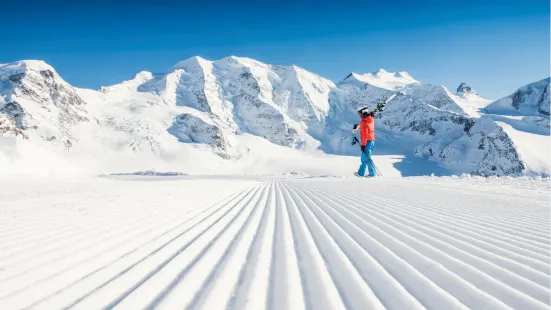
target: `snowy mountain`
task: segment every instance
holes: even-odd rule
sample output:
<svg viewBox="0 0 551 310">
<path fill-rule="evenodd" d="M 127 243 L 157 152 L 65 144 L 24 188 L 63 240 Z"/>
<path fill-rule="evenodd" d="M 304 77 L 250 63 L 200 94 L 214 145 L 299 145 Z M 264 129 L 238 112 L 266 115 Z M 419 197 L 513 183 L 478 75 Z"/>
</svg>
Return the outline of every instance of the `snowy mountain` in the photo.
<svg viewBox="0 0 551 310">
<path fill-rule="evenodd" d="M 498 100 L 487 106 L 484 110 L 486 116 L 490 118 L 504 130 L 512 140 L 517 150 L 526 166 L 528 171 L 533 171 L 537 173 L 548 174 L 551 167 L 550 161 L 551 155 L 550 136 L 550 120 L 549 115 L 550 99 L 549 95 L 550 79 L 548 78 L 524 86 L 520 88 L 511 95 Z"/>
<path fill-rule="evenodd" d="M 337 84 L 296 66 L 279 66 L 265 64 L 252 59 L 231 56 L 215 61 L 195 57 L 179 62 L 164 73 L 139 72 L 133 79 L 95 91 L 75 88 L 66 83 L 48 64 L 36 61 L 21 61 L 0 67 L 0 133 L 9 137 L 21 136 L 55 145 L 62 141 L 71 145 L 82 154 L 108 154 L 119 157 L 130 149 L 141 159 L 149 157 L 177 162 L 194 154 L 206 158 L 235 161 L 252 155 L 277 161 L 283 151 L 266 152 L 264 144 L 245 137 L 250 136 L 262 138 L 277 146 L 309 153 L 321 150 L 330 154 L 357 155 L 357 146 L 352 146 L 351 126 L 359 121 L 355 109 L 365 105 L 371 108 L 397 90 L 399 95 L 378 118 L 377 153 L 426 159 L 453 173 L 471 173 L 483 175 L 518 175 L 532 172 L 511 137 L 495 118 L 485 115 L 484 108 L 491 108 L 490 101 L 480 97 L 471 87 L 463 82 L 454 94 L 442 86 L 421 83 L 405 72 L 392 73 L 381 69 L 374 73 L 360 74 L 352 73 Z M 523 94 L 526 102 L 532 97 Z M 539 168 L 536 173 L 546 173 Z"/>
<path fill-rule="evenodd" d="M 550 79 L 547 78 L 542 80 L 523 86 L 510 95 L 494 102 L 490 105 L 486 107 L 487 112 L 497 114 L 523 115 L 530 116 L 550 116 Z"/>
<path fill-rule="evenodd" d="M 332 83 L 294 66 L 285 67 L 271 66 L 246 58 L 229 57 L 213 62 L 197 57 L 177 63 L 168 73 L 156 75 L 142 73 L 134 79 L 115 86 L 101 88 L 106 100 L 131 98 L 135 101 L 145 100 L 170 107 L 187 107 L 193 109 L 193 114 L 180 115 L 174 126 L 183 126 L 182 117 L 192 120 L 196 142 L 205 143 L 226 149 L 231 145 L 232 136 L 241 133 L 248 133 L 262 137 L 276 144 L 301 149 L 314 149 L 320 144 L 305 132 L 310 124 L 312 128 L 328 114 L 328 102 L 327 97 Z M 217 132 L 214 137 L 199 137 L 198 123 L 211 127 L 208 132 Z M 179 138 L 178 130 L 170 130 Z"/>
<path fill-rule="evenodd" d="M 460 96 L 478 95 L 477 92 L 472 89 L 467 83 L 463 82 L 458 86 L 456 94 Z"/>
<path fill-rule="evenodd" d="M 56 144 L 61 143 L 65 144 L 75 142 L 78 138 L 73 135 L 72 127 L 81 122 L 89 122 L 85 108 L 86 102 L 81 99 L 74 88 L 62 79 L 52 67 L 41 61 L 21 61 L 5 65 L 0 67 L 0 122 L 0 131 L 17 136 L 36 136 Z"/>
</svg>

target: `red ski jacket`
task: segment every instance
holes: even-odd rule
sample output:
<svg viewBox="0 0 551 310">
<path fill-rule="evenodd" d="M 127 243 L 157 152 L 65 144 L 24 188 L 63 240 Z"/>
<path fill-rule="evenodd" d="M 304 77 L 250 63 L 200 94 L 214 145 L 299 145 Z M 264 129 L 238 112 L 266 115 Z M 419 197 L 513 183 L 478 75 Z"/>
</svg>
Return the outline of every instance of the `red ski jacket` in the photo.
<svg viewBox="0 0 551 310">
<path fill-rule="evenodd" d="M 361 146 L 366 146 L 368 141 L 372 140 L 375 141 L 374 119 L 373 116 L 369 115 L 361 119 L 360 124 L 360 138 Z"/>
</svg>

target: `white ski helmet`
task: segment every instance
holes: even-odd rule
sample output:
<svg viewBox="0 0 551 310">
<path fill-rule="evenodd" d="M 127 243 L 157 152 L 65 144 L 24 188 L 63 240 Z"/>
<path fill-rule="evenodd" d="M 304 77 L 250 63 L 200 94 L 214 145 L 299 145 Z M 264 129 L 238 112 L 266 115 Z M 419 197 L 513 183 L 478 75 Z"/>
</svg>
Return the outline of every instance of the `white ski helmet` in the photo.
<svg viewBox="0 0 551 310">
<path fill-rule="evenodd" d="M 361 107 L 357 109 L 358 116 L 359 115 L 366 114 L 369 114 L 369 108 L 365 106 L 363 107 Z"/>
</svg>

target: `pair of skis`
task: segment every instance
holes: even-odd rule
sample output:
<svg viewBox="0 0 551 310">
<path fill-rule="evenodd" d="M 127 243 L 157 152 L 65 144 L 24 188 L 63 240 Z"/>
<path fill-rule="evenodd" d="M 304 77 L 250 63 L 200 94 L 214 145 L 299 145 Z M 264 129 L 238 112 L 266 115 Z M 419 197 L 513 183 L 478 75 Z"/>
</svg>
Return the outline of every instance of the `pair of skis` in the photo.
<svg viewBox="0 0 551 310">
<path fill-rule="evenodd" d="M 391 101 L 399 94 L 404 94 L 400 91 L 398 91 L 393 93 L 384 101 L 378 103 L 376 108 L 375 108 L 373 112 L 376 113 L 380 111 L 384 111 L 386 105 Z"/>
<path fill-rule="evenodd" d="M 373 112 L 376 113 L 380 111 L 384 111 L 386 104 L 387 104 L 395 98 L 398 94 L 398 92 L 395 92 L 385 100 L 381 102 L 378 103 L 376 108 L 375 108 Z"/>
</svg>

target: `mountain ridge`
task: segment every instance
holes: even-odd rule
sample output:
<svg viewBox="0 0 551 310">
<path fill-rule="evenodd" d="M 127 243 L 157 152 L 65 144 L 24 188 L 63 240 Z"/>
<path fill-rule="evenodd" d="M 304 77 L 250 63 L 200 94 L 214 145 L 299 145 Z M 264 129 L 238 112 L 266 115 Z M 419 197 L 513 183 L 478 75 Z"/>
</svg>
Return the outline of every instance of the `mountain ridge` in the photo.
<svg viewBox="0 0 551 310">
<path fill-rule="evenodd" d="M 18 119 L 18 113 L 6 111 L 7 103 L 0 103 L 0 132 L 14 130 L 39 132 L 42 139 L 54 137 L 77 143 L 78 135 L 72 127 L 90 127 L 89 132 L 106 131 L 125 138 L 118 142 L 138 152 L 169 153 L 169 149 L 179 148 L 178 143 L 183 143 L 214 152 L 224 158 L 238 158 L 242 152 L 236 145 L 238 137 L 245 133 L 261 137 L 277 145 L 307 151 L 321 150 L 334 154 L 354 154 L 355 147 L 350 145 L 350 124 L 356 122 L 355 109 L 361 105 L 373 106 L 395 91 L 401 91 L 399 95 L 378 118 L 381 130 L 391 135 L 414 141 L 411 151 L 424 158 L 437 162 L 451 171 L 488 175 L 518 175 L 528 172 L 512 138 L 494 121 L 481 112 L 490 102 L 480 97 L 466 83 L 453 94 L 443 86 L 420 83 L 406 72 L 388 72 L 384 70 L 361 75 L 353 73 L 337 84 L 297 66 L 268 65 L 250 58 L 230 56 L 214 61 L 194 57 L 178 62 L 162 75 L 142 71 L 129 80 L 102 88 L 98 91 L 74 88 L 59 77 L 52 67 L 42 62 L 18 62 L 19 69 L 31 76 L 41 75 L 26 88 L 52 94 L 51 103 L 56 106 L 57 99 L 62 98 L 61 110 L 55 112 L 58 119 L 52 117 L 39 121 L 51 127 L 62 127 L 57 133 L 45 134 L 39 129 L 30 129 L 9 121 Z M 0 67 L 2 98 L 11 98 L 14 89 L 18 89 L 17 76 L 4 69 L 12 63 Z M 33 98 L 29 95 L 20 99 L 26 102 L 24 109 L 31 111 Z M 91 125 L 81 125 L 92 120 Z"/>
</svg>

